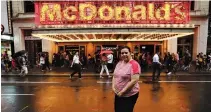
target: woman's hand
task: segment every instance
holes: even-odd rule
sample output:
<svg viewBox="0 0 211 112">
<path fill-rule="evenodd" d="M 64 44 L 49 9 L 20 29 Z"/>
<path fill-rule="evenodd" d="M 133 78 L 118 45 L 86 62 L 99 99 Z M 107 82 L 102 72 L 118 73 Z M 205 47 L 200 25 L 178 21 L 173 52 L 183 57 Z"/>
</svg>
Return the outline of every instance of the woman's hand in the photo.
<svg viewBox="0 0 211 112">
<path fill-rule="evenodd" d="M 124 94 L 123 90 L 122 92 L 121 90 L 117 95 L 120 97 Z"/>
<path fill-rule="evenodd" d="M 117 89 L 113 86 L 112 85 L 112 89 L 115 94 L 119 94 L 118 93 Z"/>
</svg>

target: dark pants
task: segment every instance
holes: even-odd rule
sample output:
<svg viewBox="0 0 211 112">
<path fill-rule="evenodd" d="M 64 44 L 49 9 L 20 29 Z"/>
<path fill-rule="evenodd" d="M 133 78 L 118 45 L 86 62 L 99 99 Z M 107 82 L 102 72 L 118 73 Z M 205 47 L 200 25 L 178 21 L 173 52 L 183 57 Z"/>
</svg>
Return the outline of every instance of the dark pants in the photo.
<svg viewBox="0 0 211 112">
<path fill-rule="evenodd" d="M 160 76 L 160 70 L 161 72 L 160 64 L 153 62 L 153 66 L 152 64 L 153 68 L 153 72 L 152 79 L 154 82 L 155 78 L 155 74 L 157 70 L 157 80 Z"/>
<path fill-rule="evenodd" d="M 73 66 L 73 70 L 74 70 L 72 74 L 71 73 L 71 77 L 75 76 L 73 75 L 77 73 L 79 74 L 79 78 L 81 78 L 81 65 L 79 64 L 74 64 Z"/>
<path fill-rule="evenodd" d="M 168 62 L 167 66 L 168 72 L 171 72 L 172 70 L 172 64 L 169 64 Z"/>
<path fill-rule="evenodd" d="M 46 70 L 46 64 L 42 64 L 42 70 Z"/>
<path fill-rule="evenodd" d="M 113 70 L 113 63 L 107 63 L 108 70 L 112 72 Z"/>
<path fill-rule="evenodd" d="M 141 63 L 140 66 L 141 64 L 142 72 L 147 72 L 148 66 L 147 61 L 142 59 L 140 63 Z"/>
<path fill-rule="evenodd" d="M 49 63 L 44 64 L 46 65 L 46 69 L 47 67 L 50 71 L 50 68 Z"/>
<path fill-rule="evenodd" d="M 115 96 L 115 100 L 114 104 L 115 112 L 133 112 L 134 107 L 136 102 L 139 95 L 139 93 L 138 93 L 134 95 L 129 97 L 120 97 L 116 95 Z"/>
<path fill-rule="evenodd" d="M 196 65 L 195 72 L 196 70 L 201 71 L 201 66 L 200 65 Z"/>
</svg>

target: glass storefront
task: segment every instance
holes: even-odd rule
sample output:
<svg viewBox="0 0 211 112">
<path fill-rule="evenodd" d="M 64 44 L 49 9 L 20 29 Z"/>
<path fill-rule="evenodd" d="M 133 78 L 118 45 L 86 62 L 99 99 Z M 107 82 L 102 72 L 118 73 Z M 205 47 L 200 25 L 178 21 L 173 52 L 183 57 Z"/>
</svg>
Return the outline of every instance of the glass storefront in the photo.
<svg viewBox="0 0 211 112">
<path fill-rule="evenodd" d="M 179 56 L 182 57 L 183 57 L 186 50 L 188 50 L 192 57 L 193 53 L 193 35 L 189 35 L 191 36 L 187 36 L 182 38 L 178 38 L 177 41 L 178 41 L 177 44 L 177 52 L 179 52 Z"/>
<path fill-rule="evenodd" d="M 7 51 L 7 53 L 10 57 L 12 55 L 11 42 L 12 41 L 6 40 L 2 40 L 1 43 L 1 54 L 4 54 L 5 51 Z"/>
</svg>

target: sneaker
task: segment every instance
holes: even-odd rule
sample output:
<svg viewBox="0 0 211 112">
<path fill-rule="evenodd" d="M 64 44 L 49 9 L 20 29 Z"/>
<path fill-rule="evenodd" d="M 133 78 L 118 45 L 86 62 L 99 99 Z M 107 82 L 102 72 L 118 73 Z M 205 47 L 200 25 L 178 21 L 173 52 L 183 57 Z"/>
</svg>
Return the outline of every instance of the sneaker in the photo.
<svg viewBox="0 0 211 112">
<path fill-rule="evenodd" d="M 72 79 L 72 76 L 70 76 L 69 79 Z"/>
<path fill-rule="evenodd" d="M 171 73 L 170 71 L 167 75 L 169 75 L 167 76 L 171 75 Z"/>
<path fill-rule="evenodd" d="M 103 76 L 100 76 L 100 78 L 103 78 Z"/>
<path fill-rule="evenodd" d="M 112 78 L 113 77 L 109 75 L 108 78 Z"/>
</svg>

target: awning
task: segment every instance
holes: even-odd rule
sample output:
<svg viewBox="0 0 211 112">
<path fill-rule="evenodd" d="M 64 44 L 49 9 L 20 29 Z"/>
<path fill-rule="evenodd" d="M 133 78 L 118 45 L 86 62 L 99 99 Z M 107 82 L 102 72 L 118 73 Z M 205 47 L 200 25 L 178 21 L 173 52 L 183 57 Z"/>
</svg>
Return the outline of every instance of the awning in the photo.
<svg viewBox="0 0 211 112">
<path fill-rule="evenodd" d="M 33 31 L 32 35 L 36 37 L 53 41 L 58 42 L 89 42 L 108 41 L 161 41 L 170 39 L 175 38 L 183 37 L 185 36 L 194 34 L 193 28 L 168 28 L 158 29 L 152 28 L 142 29 L 136 28 L 138 29 L 132 28 L 134 29 L 118 29 L 112 28 L 114 29 L 107 29 L 100 28 L 96 29 L 72 29 L 68 30 L 68 29 L 63 30 L 59 29 L 43 30 L 41 30 Z"/>
</svg>

